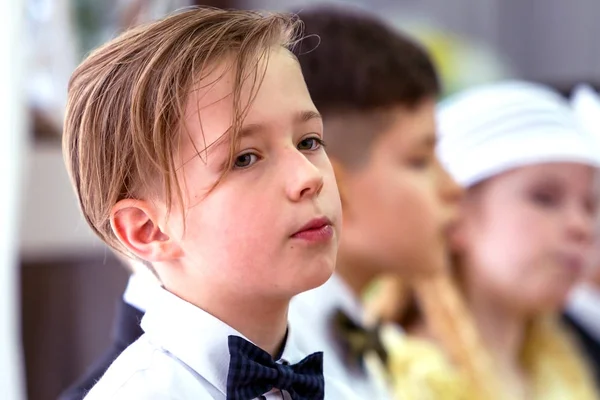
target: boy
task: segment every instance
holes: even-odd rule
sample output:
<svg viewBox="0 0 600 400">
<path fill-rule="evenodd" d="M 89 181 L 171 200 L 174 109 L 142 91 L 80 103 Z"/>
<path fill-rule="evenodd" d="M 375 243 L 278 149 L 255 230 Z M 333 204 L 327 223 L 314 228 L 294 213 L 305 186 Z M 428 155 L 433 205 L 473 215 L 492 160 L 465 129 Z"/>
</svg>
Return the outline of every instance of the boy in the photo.
<svg viewBox="0 0 600 400">
<path fill-rule="evenodd" d="M 141 325 L 145 334 L 121 354 L 86 398 L 91 399 L 244 399 L 263 398 L 324 399 L 322 352 L 305 357 L 294 344 L 295 330 L 286 327 L 289 299 L 328 280 L 334 268 L 340 227 L 340 202 L 332 168 L 323 148 L 323 124 L 306 88 L 297 59 L 288 51 L 297 22 L 282 15 L 263 16 L 253 12 L 195 9 L 179 13 L 152 24 L 133 29 L 92 53 L 76 70 L 70 82 L 64 141 L 65 160 L 85 217 L 100 237 L 112 247 L 150 263 L 164 287 L 154 290 Z M 327 381 L 327 398 L 353 398 L 333 381 Z"/>
<path fill-rule="evenodd" d="M 375 18 L 333 8 L 318 8 L 299 13 L 305 25 L 305 39 L 298 48 L 299 60 L 312 98 L 321 113 L 327 134 L 328 152 L 333 164 L 343 204 L 343 234 L 339 249 L 335 275 L 324 285 L 317 289 L 303 294 L 292 300 L 291 322 L 303 328 L 299 334 L 308 348 L 321 348 L 324 352 L 326 372 L 348 383 L 361 398 L 388 397 L 369 364 L 369 355 L 377 354 L 385 361 L 385 354 L 375 334 L 367 329 L 361 300 L 364 290 L 373 280 L 386 274 L 398 273 L 410 280 L 446 264 L 446 233 L 453 219 L 461 193 L 460 189 L 439 165 L 434 153 L 436 128 L 434 118 L 435 103 L 440 89 L 436 72 L 426 52 L 406 37 L 387 27 Z"/>
</svg>

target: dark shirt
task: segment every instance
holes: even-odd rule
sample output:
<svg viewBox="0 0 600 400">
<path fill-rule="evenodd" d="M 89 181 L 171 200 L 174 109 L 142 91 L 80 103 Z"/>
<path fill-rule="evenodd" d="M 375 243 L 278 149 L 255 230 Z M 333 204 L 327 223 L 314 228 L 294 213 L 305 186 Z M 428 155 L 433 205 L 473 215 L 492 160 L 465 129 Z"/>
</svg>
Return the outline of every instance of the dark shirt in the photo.
<svg viewBox="0 0 600 400">
<path fill-rule="evenodd" d="M 592 371 L 597 387 L 600 387 L 600 342 L 595 337 L 573 318 L 567 314 L 563 314 L 563 321 L 568 327 L 578 341 L 583 352 L 587 359 Z"/>
<path fill-rule="evenodd" d="M 139 323 L 145 313 L 123 301 L 118 306 L 111 346 L 97 359 L 81 378 L 59 396 L 59 400 L 82 400 L 85 396 L 104 374 L 112 363 L 127 347 L 138 339 L 144 333 Z"/>
</svg>

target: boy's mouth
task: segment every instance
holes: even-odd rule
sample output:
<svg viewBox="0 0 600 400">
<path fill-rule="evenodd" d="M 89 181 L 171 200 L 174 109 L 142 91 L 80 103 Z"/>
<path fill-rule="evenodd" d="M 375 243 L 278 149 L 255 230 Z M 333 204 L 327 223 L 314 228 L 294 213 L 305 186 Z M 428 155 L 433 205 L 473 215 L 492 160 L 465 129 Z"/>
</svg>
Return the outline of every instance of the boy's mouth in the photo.
<svg viewBox="0 0 600 400">
<path fill-rule="evenodd" d="M 290 236 L 293 238 L 304 240 L 310 242 L 322 242 L 330 240 L 332 237 L 334 232 L 331 220 L 326 217 L 319 217 L 313 219 L 300 228 L 300 229 Z"/>
</svg>

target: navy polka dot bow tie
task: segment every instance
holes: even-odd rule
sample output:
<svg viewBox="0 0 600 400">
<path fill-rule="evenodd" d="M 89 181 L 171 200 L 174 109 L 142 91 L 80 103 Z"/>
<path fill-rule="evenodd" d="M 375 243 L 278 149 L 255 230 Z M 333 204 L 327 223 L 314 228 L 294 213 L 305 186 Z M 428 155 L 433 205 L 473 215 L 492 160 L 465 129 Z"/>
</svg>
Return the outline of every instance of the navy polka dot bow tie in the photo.
<svg viewBox="0 0 600 400">
<path fill-rule="evenodd" d="M 288 392 L 293 400 L 324 400 L 323 352 L 313 353 L 298 363 L 293 365 L 282 364 L 276 363 L 268 353 L 243 338 L 236 336 L 228 336 L 228 342 L 230 357 L 230 363 L 227 381 L 227 400 L 249 400 L 254 399 L 270 391 L 274 388 Z"/>
</svg>

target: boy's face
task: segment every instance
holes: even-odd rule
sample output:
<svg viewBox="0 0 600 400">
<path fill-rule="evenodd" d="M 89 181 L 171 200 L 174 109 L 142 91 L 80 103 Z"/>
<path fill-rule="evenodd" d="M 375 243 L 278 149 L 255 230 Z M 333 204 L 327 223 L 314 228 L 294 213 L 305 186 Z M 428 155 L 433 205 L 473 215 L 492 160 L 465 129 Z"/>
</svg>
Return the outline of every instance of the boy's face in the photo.
<svg viewBox="0 0 600 400">
<path fill-rule="evenodd" d="M 426 100 L 413 109 L 398 108 L 392 111 L 395 115 L 390 125 L 372 144 L 368 160 L 365 165 L 348 175 L 343 184 L 344 204 L 344 233 L 341 250 L 370 268 L 372 273 L 399 272 L 410 276 L 445 267 L 447 255 L 447 236 L 449 228 L 455 218 L 462 191 L 440 166 L 435 155 L 435 104 L 433 100 Z"/>
<path fill-rule="evenodd" d="M 184 182 L 186 222 L 185 230 L 173 211 L 168 228 L 170 237 L 177 237 L 183 255 L 180 261 L 190 285 L 214 285 L 246 296 L 277 297 L 285 298 L 320 285 L 328 279 L 334 270 L 341 223 L 341 204 L 331 164 L 321 144 L 323 136 L 322 121 L 308 93 L 299 65 L 290 53 L 284 50 L 273 50 L 260 88 L 245 118 L 240 145 L 235 154 L 235 166 L 212 192 L 207 192 L 221 175 L 229 154 L 230 142 L 223 135 L 232 123 L 233 107 L 232 96 L 234 77 L 229 71 L 214 85 L 210 75 L 190 98 L 185 122 L 193 143 L 184 132 L 181 147 L 179 178 Z M 241 98 L 248 99 L 251 83 L 249 78 Z M 225 70 L 217 68 L 211 75 L 218 77 Z M 201 150 L 209 146 L 207 154 Z"/>
</svg>

